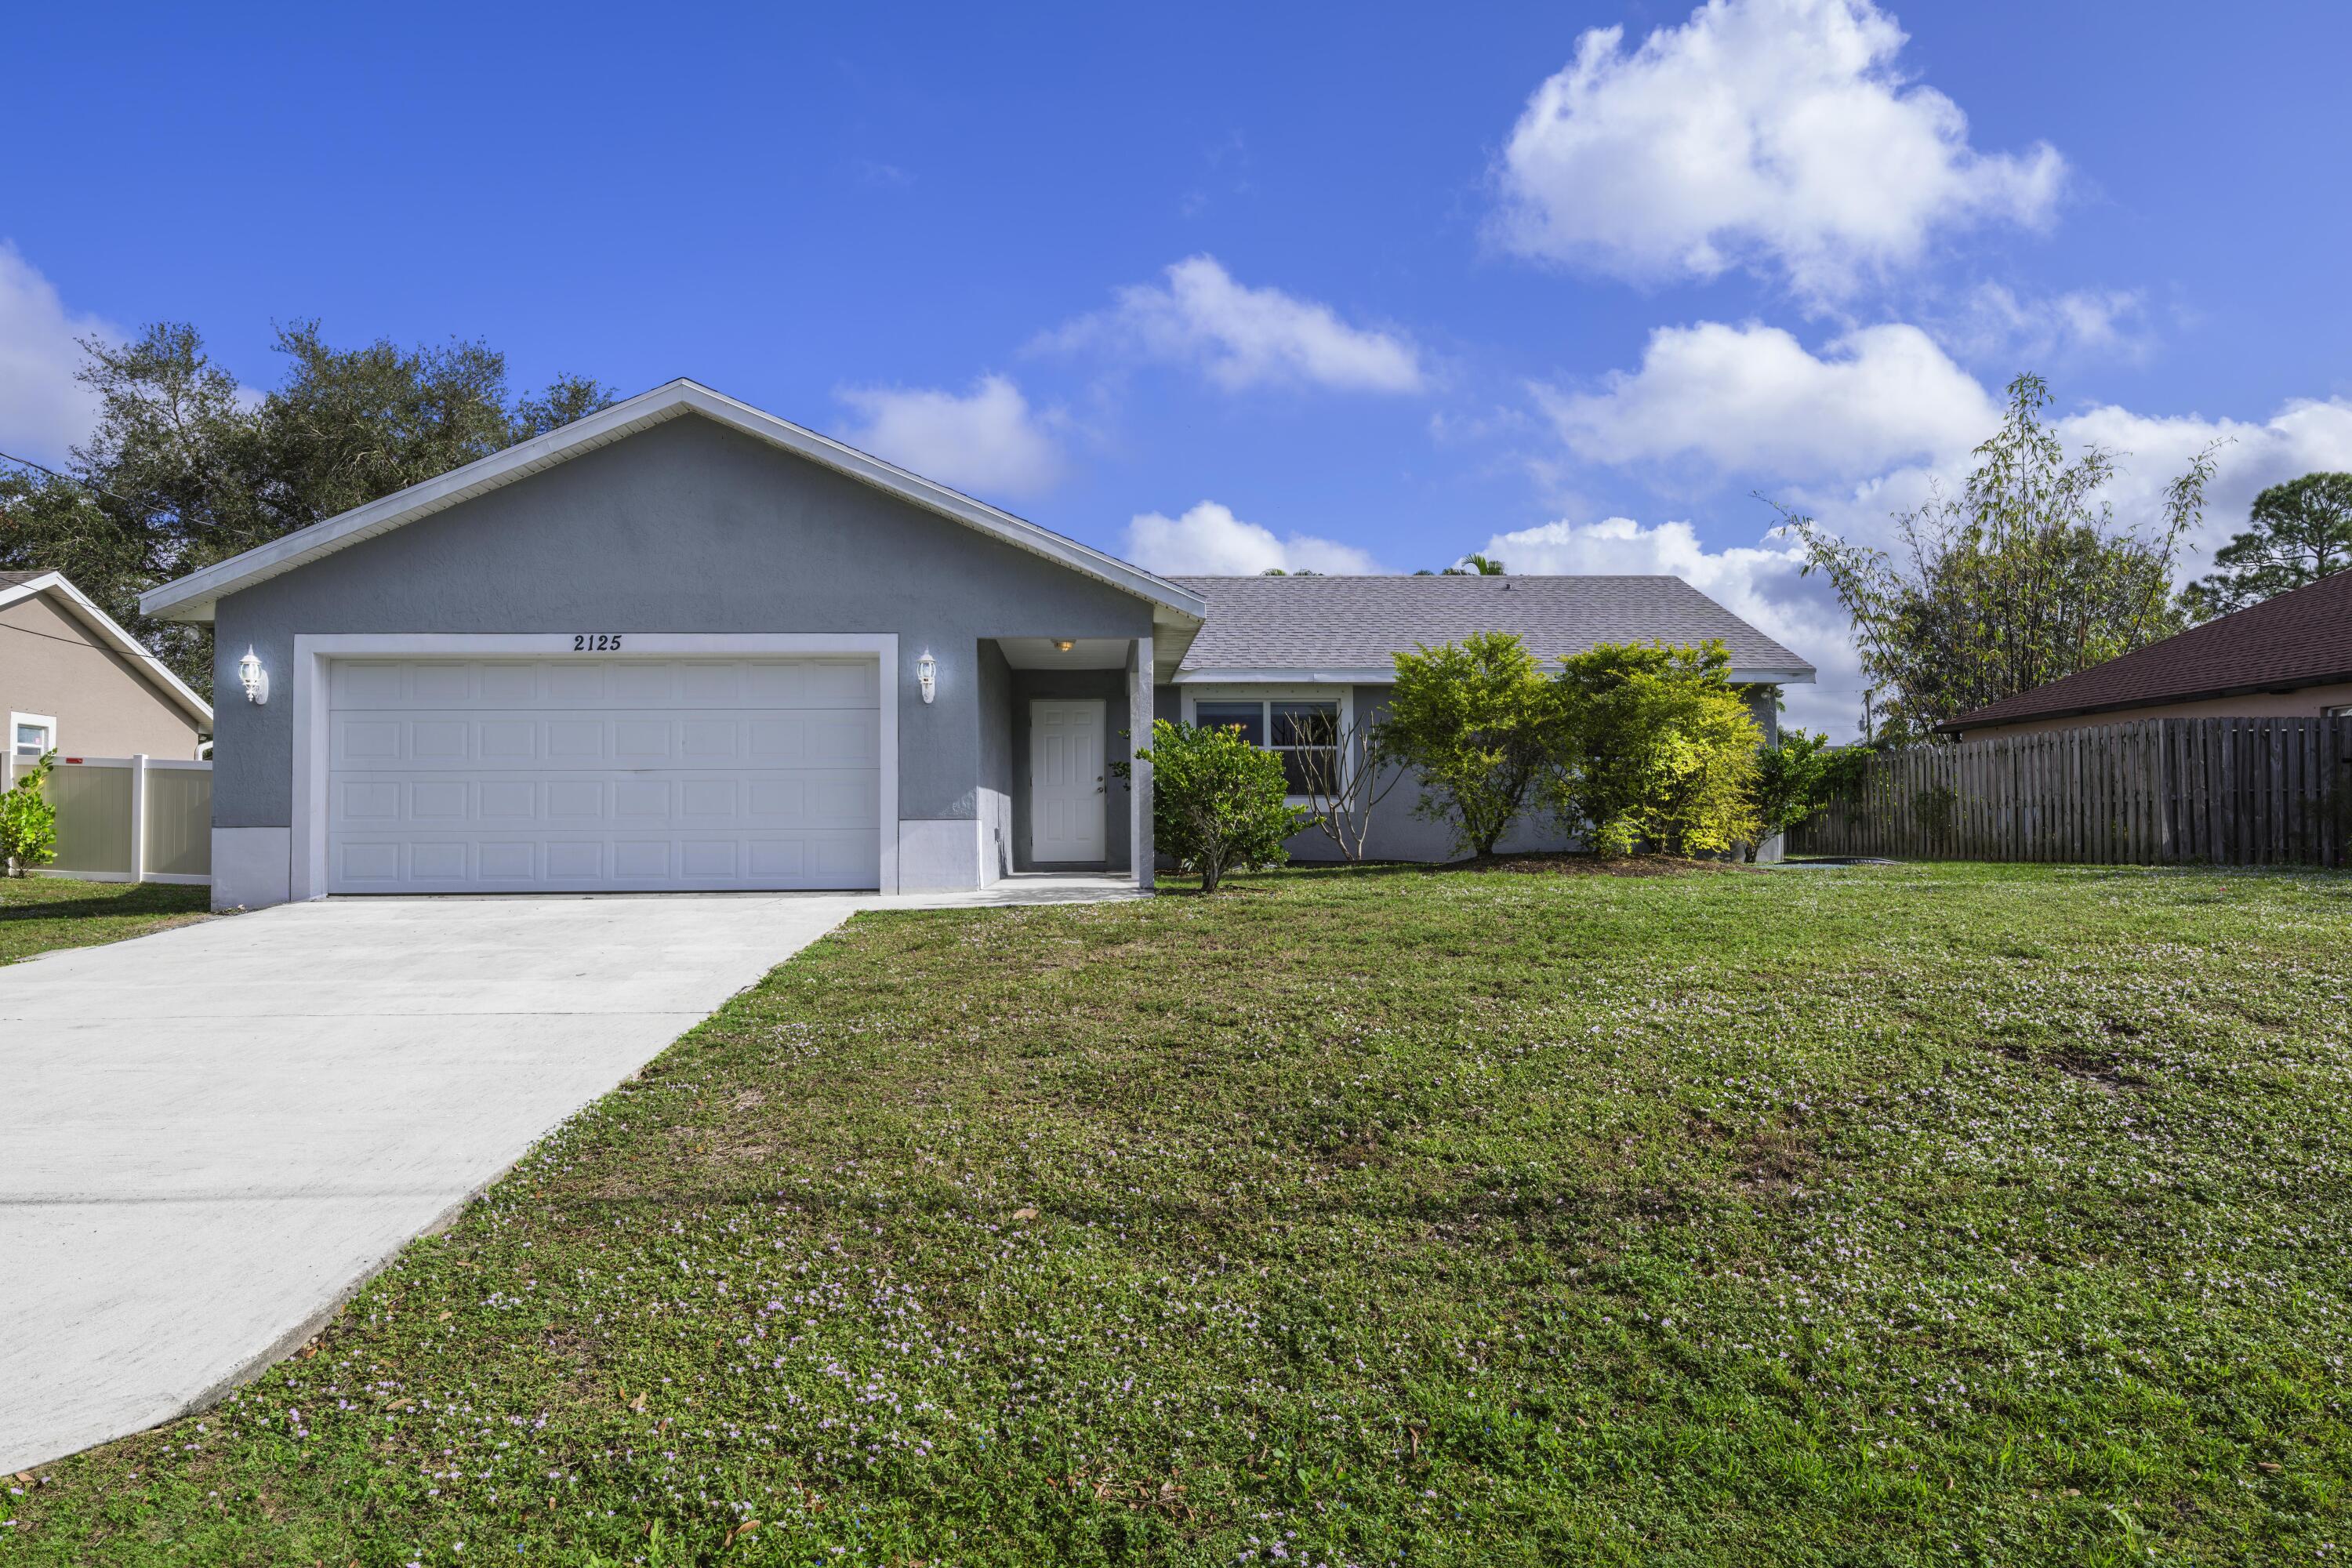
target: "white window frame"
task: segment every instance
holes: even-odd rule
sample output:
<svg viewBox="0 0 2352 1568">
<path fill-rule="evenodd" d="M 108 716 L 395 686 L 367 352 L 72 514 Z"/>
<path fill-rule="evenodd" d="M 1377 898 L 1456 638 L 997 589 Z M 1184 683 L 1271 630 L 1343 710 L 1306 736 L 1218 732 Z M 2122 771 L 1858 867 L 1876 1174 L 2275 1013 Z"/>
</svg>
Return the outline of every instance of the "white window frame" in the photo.
<svg viewBox="0 0 2352 1568">
<path fill-rule="evenodd" d="M 26 760 L 37 762 L 41 753 L 58 749 L 58 721 L 55 716 L 17 711 L 11 711 L 8 730 L 9 741 L 6 754 L 11 761 Z M 33 725 L 45 729 L 49 742 L 41 752 L 35 752 L 28 760 L 18 749 L 17 732 L 19 726 Z"/>
<path fill-rule="evenodd" d="M 1355 717 L 1352 686 L 1252 683 L 1226 685 L 1184 685 L 1180 688 L 1183 722 L 1197 725 L 1199 703 L 1258 702 L 1261 708 L 1261 732 L 1268 739 L 1261 750 L 1278 751 L 1270 743 L 1273 732 L 1270 704 L 1301 701 L 1335 701 L 1338 705 L 1339 725 L 1336 742 L 1341 769 L 1350 771 Z M 1288 794 L 1286 803 L 1299 807 L 1308 805 L 1312 797 Z M 1347 784 L 1347 773 L 1342 772 L 1341 786 Z"/>
</svg>

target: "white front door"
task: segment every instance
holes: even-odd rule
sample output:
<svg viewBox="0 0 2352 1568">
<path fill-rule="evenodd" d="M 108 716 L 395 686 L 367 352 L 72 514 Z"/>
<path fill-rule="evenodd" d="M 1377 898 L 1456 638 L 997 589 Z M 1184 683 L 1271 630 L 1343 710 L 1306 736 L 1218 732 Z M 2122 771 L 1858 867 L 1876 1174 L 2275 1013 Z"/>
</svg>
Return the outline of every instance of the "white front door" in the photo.
<svg viewBox="0 0 2352 1568">
<path fill-rule="evenodd" d="M 1105 860 L 1105 702 L 1099 699 L 1033 700 L 1031 714 L 1031 767 L 1032 862 L 1041 864 L 1092 862 Z"/>
<path fill-rule="evenodd" d="M 878 677 L 874 658 L 520 658 L 335 659 L 330 666 L 327 889 L 331 893 L 870 889 L 879 884 Z"/>
</svg>

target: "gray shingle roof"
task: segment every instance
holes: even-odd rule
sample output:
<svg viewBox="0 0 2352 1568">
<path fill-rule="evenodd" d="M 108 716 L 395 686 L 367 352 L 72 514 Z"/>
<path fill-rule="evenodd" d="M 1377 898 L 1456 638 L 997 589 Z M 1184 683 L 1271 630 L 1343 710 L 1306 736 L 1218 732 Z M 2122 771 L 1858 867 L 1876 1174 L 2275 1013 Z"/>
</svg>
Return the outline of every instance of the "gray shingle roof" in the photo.
<svg viewBox="0 0 2352 1568">
<path fill-rule="evenodd" d="M 47 575 L 47 572 L 16 572 L 0 571 L 0 586 L 16 586 L 33 580 L 37 577 Z"/>
<path fill-rule="evenodd" d="M 1551 660 L 1604 642 L 1660 641 L 1676 646 L 1719 638 L 1727 647 L 1736 669 L 1790 671 L 1781 680 L 1811 681 L 1815 671 L 1806 661 L 1675 576 L 1179 576 L 1169 579 L 1207 599 L 1208 616 L 1183 662 L 1182 670 L 1351 669 L 1388 668 L 1393 655 L 1492 631 L 1517 632 L 1538 658 Z"/>
</svg>

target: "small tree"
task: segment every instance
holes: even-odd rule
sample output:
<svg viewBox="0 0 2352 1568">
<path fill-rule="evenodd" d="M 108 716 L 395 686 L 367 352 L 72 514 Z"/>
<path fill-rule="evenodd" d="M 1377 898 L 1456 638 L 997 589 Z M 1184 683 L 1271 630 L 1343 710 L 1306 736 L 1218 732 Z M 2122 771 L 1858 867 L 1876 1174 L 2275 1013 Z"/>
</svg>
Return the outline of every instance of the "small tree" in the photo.
<svg viewBox="0 0 2352 1568">
<path fill-rule="evenodd" d="M 42 789 L 53 768 L 56 752 L 45 752 L 32 771 L 20 777 L 9 790 L 0 794 L 0 863 L 12 877 L 26 877 L 33 868 L 55 859 L 57 811 Z"/>
<path fill-rule="evenodd" d="M 1396 681 L 1371 751 L 1374 765 L 1398 764 L 1416 769 L 1423 787 L 1415 814 L 1452 827 L 1456 851 L 1486 857 L 1525 806 L 1538 782 L 1551 769 L 1558 742 L 1559 691 L 1515 635 L 1475 634 L 1462 643 L 1395 656 Z"/>
<path fill-rule="evenodd" d="M 1784 731 L 1776 744 L 1759 748 L 1754 793 L 1759 838 L 1786 832 L 1804 823 L 1828 801 L 1832 787 L 1831 755 L 1825 735 L 1800 731 Z M 1748 858 L 1753 859 L 1756 843 L 1751 841 Z"/>
<path fill-rule="evenodd" d="M 1721 643 L 1712 641 L 1701 648 L 1604 644 L 1564 661 L 1560 678 L 1566 765 L 1556 778 L 1555 805 L 1565 825 L 1601 854 L 1626 854 L 1644 846 L 1667 854 L 1718 853 L 1758 837 L 1753 793 L 1761 736 L 1746 703 L 1728 679 L 1728 655 Z"/>
<path fill-rule="evenodd" d="M 1314 823 L 1349 862 L 1361 861 L 1368 840 L 1373 811 L 1404 777 L 1403 769 L 1382 764 L 1370 726 L 1340 726 L 1328 751 L 1307 749 L 1294 753 L 1300 761 L 1308 808 Z"/>
<path fill-rule="evenodd" d="M 1285 864 L 1288 858 L 1285 841 L 1305 825 L 1286 802 L 1286 786 L 1281 759 L 1247 742 L 1237 727 L 1194 726 L 1161 720 L 1153 721 L 1150 744 L 1135 754 L 1151 764 L 1154 832 L 1159 850 L 1175 860 L 1180 868 L 1200 874 L 1203 893 L 1215 891 L 1228 870 Z M 1131 766 L 1121 763 L 1118 770 L 1125 777 Z"/>
<path fill-rule="evenodd" d="M 2008 411 L 2000 428 L 1975 449 L 1976 465 L 1958 497 L 1937 494 L 1915 511 L 1895 516 L 1897 555 L 1831 534 L 1807 517 L 1781 509 L 1786 526 L 1804 549 L 1804 573 L 1822 572 L 1853 619 L 1864 676 L 1885 697 L 1885 732 L 1920 739 L 1957 715 L 2110 659 L 2181 630 L 2183 616 L 2170 583 L 2180 542 L 2196 529 L 2215 450 L 2206 447 L 2168 484 L 2143 523 L 2119 522 L 2106 499 L 2116 455 L 2094 445 L 2070 462 L 2059 434 L 2042 417 L 2052 397 L 2041 377 L 2021 374 L 2010 384 Z"/>
<path fill-rule="evenodd" d="M 2182 605 L 2199 622 L 2233 612 L 2352 567 L 2352 473 L 2317 472 L 2263 490 L 2251 507 L 2249 530 L 2238 534 L 2214 553 L 2214 564 L 2221 569 L 2191 585 L 2182 594 Z"/>
</svg>

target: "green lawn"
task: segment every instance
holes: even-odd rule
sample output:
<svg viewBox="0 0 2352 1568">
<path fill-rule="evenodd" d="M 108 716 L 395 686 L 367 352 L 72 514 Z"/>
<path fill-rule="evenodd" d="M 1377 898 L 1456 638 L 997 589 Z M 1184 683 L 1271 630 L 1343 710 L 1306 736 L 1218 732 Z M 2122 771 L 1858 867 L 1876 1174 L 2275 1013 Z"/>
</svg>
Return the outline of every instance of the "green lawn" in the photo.
<svg viewBox="0 0 2352 1568">
<path fill-rule="evenodd" d="M 97 882 L 43 877 L 19 879 L 0 877 L 0 965 L 55 949 L 113 942 L 202 918 L 208 904 L 208 890 L 203 887 Z"/>
<path fill-rule="evenodd" d="M 313 1347 L 209 1415 L 40 1470 L 0 1539 L 5 1562 L 342 1563 L 2189 1563 L 2334 1560 L 2352 1532 L 2345 1363 L 2352 1352 L 2352 878 L 2180 871 L 1935 867 L 1614 878 L 1381 871 L 1245 879 L 1228 894 L 1095 907 L 868 915 L 776 972 L 541 1148 L 446 1236 L 413 1245 Z"/>
</svg>

